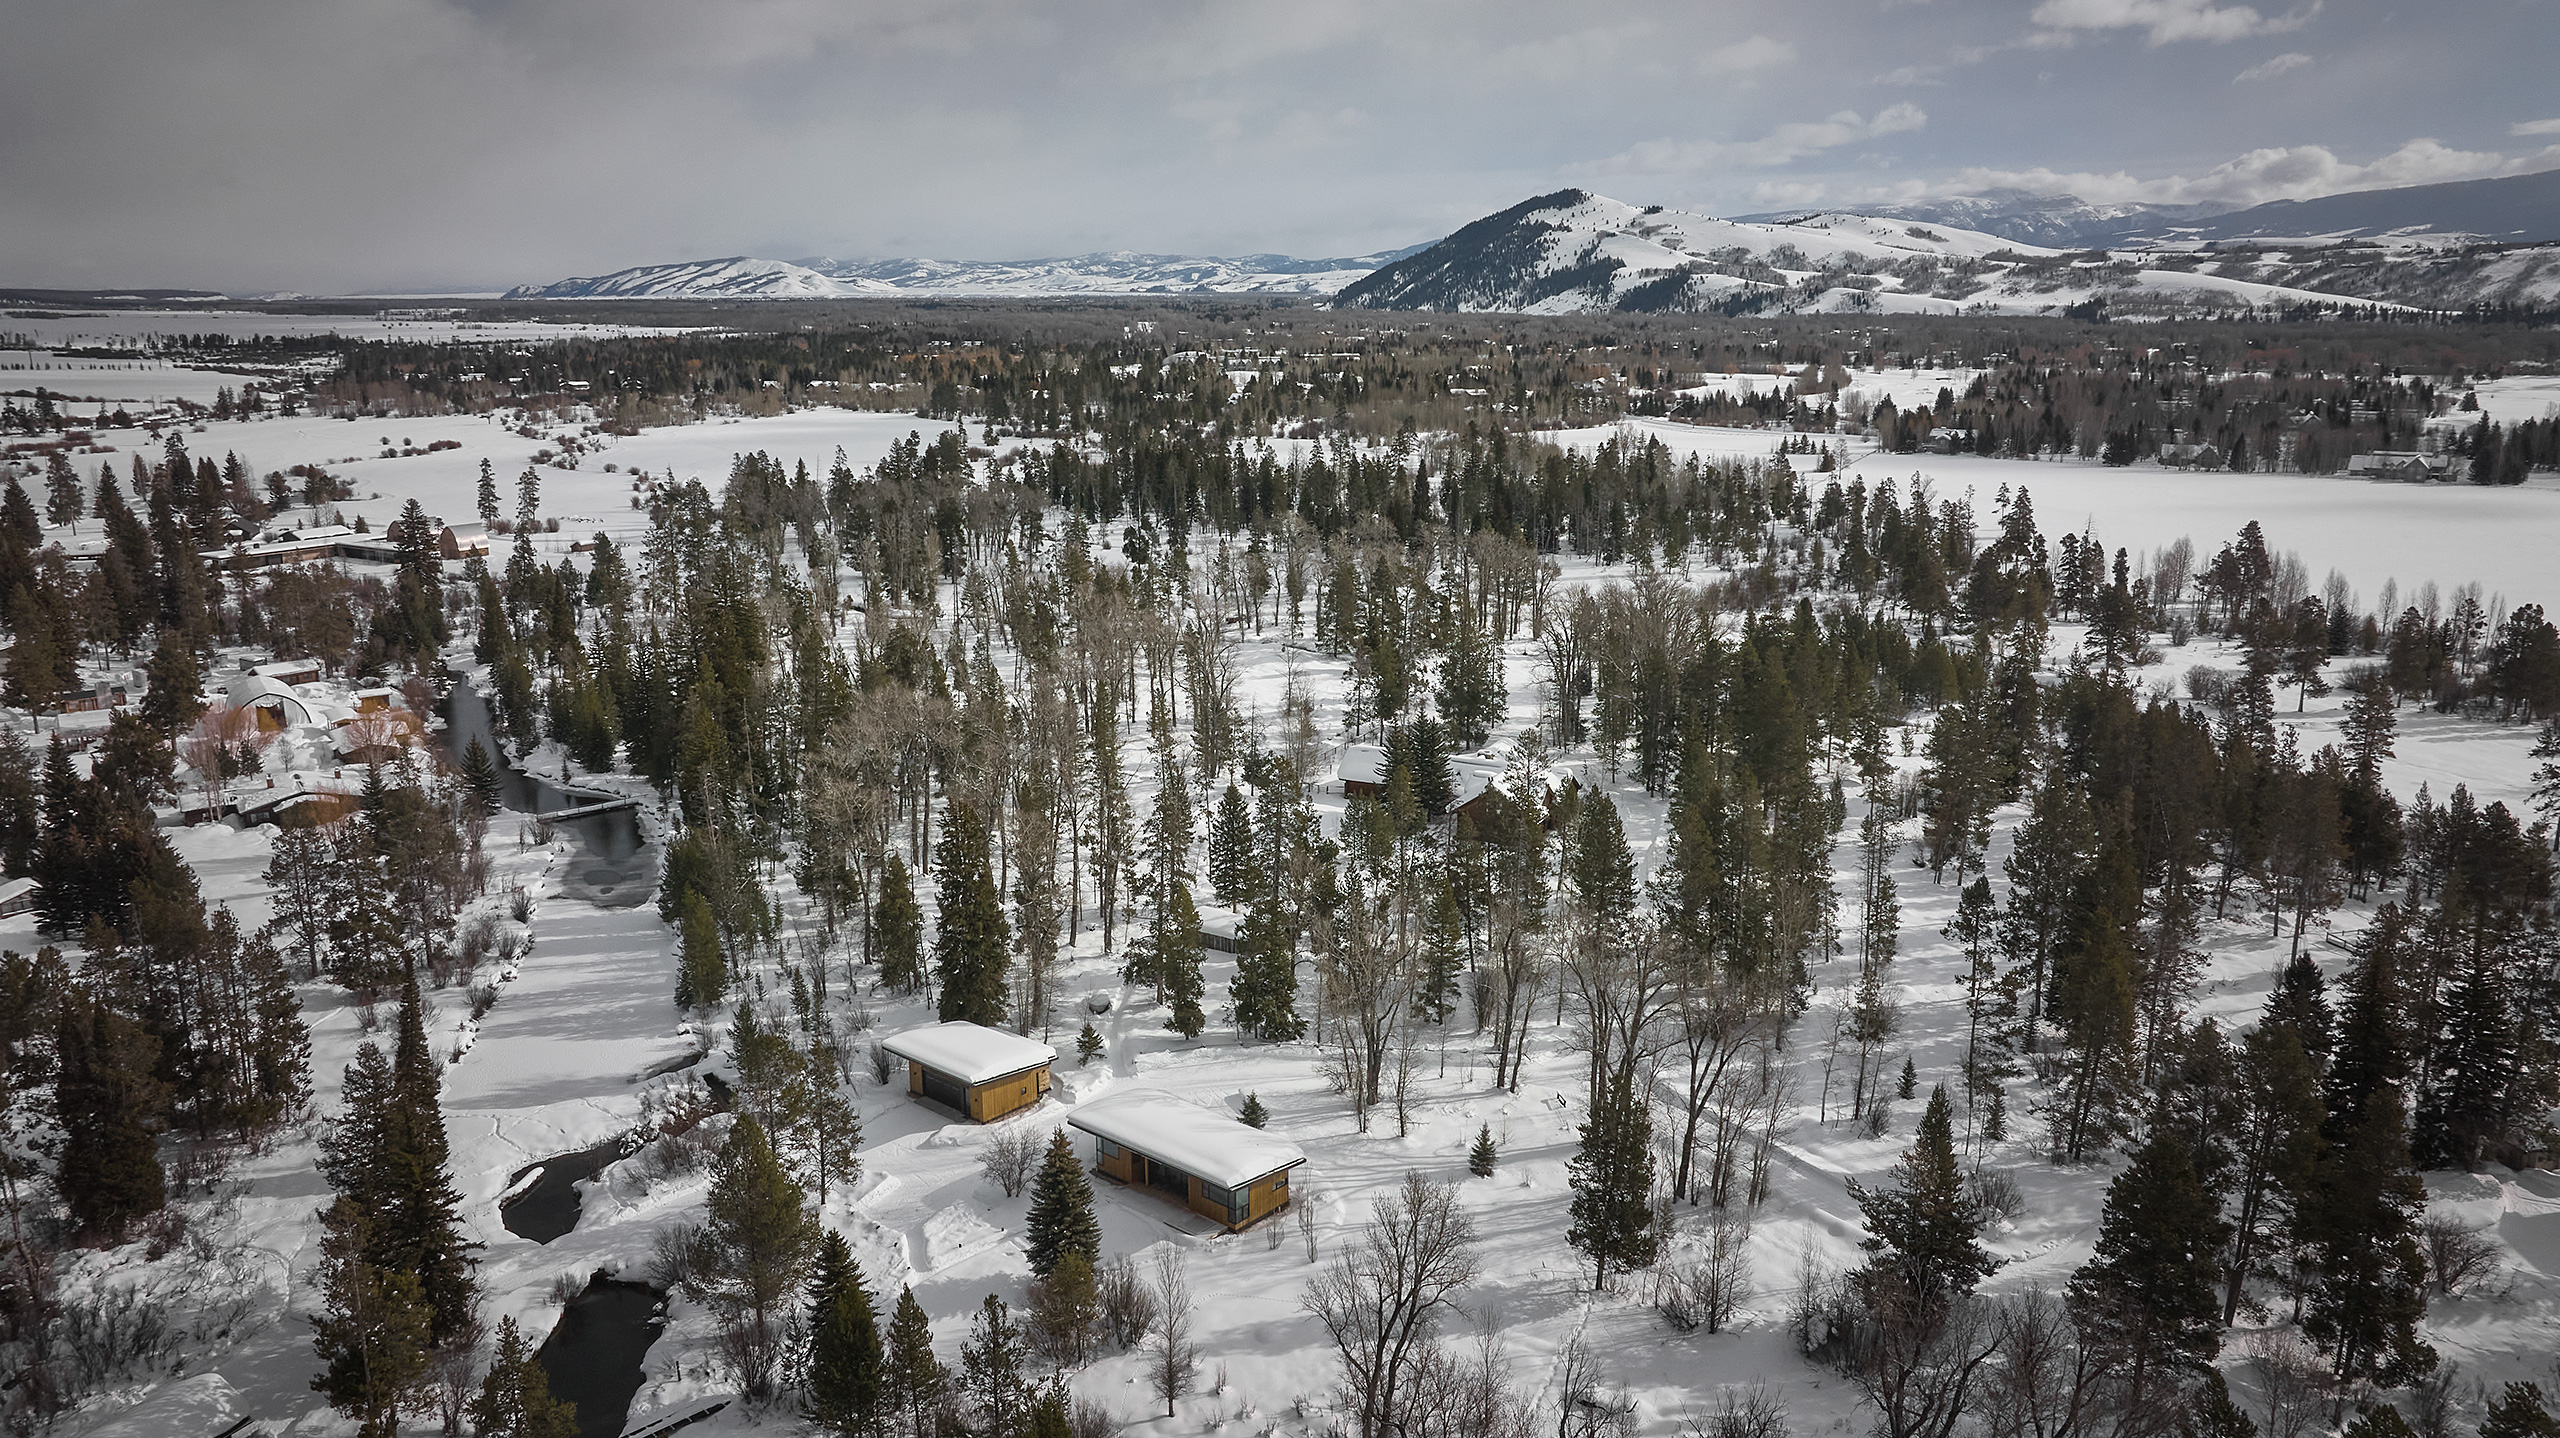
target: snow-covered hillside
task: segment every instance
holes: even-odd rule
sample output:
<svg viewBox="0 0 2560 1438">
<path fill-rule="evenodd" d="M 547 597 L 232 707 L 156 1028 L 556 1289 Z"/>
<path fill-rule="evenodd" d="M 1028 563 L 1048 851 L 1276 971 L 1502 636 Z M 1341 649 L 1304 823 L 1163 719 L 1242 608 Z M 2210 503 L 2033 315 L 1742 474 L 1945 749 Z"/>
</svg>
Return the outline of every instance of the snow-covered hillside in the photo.
<svg viewBox="0 0 2560 1438">
<path fill-rule="evenodd" d="M 1412 250 L 1363 256 L 1306 260 L 1278 254 L 1208 257 L 1111 252 L 1018 261 L 967 261 L 914 258 L 844 262 L 817 257 L 790 262 L 739 257 L 636 267 L 605 275 L 518 287 L 507 298 L 794 299 L 860 298 L 916 294 L 999 297 L 1216 293 L 1329 294 Z"/>
<path fill-rule="evenodd" d="M 1336 297 L 1344 306 L 1399 309 L 1528 311 L 1533 313 L 1690 312 L 2048 313 L 2098 300 L 2119 311 L 2209 311 L 2335 301 L 2338 297 L 2262 280 L 2222 275 L 2181 255 L 2182 268 L 2160 267 L 2142 255 L 2098 257 L 2027 245 L 1985 232 L 1851 214 L 1817 214 L 1782 223 L 1743 222 L 1661 207 L 1640 208 L 1578 189 L 1540 197 L 1465 227 L 1437 246 L 1384 268 Z"/>
</svg>

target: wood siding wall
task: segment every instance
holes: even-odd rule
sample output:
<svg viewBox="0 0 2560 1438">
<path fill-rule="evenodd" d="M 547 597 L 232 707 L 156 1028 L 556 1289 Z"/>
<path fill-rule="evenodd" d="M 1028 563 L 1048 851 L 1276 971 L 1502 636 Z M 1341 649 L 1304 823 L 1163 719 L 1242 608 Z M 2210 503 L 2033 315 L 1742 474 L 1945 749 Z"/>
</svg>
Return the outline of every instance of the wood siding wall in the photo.
<svg viewBox="0 0 2560 1438">
<path fill-rule="evenodd" d="M 1051 1069 L 1043 1066 L 987 1083 L 966 1087 L 967 1117 L 983 1124 L 1036 1104 L 1050 1091 Z M 907 1065 L 910 1095 L 920 1099 L 924 1097 L 926 1066 L 909 1061 Z"/>
<path fill-rule="evenodd" d="M 1289 1170 L 1283 1170 L 1256 1180 L 1242 1190 L 1246 1200 L 1247 1215 L 1238 1222 L 1226 1206 L 1209 1201 L 1203 1194 L 1204 1183 L 1197 1175 L 1185 1174 L 1186 1198 L 1181 1201 L 1186 1208 L 1235 1232 L 1285 1208 L 1289 1202 Z M 1123 1145 L 1098 1146 L 1097 1169 L 1134 1189 L 1142 1189 L 1165 1201 L 1174 1202 L 1171 1194 L 1150 1184 L 1144 1166 L 1155 1162 Z M 1179 1172 L 1177 1165 L 1161 1165 Z"/>
</svg>

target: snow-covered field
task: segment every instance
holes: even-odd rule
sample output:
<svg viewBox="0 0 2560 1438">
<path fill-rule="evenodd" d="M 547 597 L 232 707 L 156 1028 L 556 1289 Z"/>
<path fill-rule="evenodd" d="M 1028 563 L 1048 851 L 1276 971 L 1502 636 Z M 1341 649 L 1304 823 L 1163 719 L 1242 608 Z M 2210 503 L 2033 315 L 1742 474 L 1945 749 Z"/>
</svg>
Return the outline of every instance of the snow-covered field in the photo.
<svg viewBox="0 0 2560 1438">
<path fill-rule="evenodd" d="M 2024 461 L 1982 457 L 1884 453 L 1852 441 L 1849 472 L 1873 486 L 1890 479 L 1907 493 L 1915 474 L 1942 500 L 1971 493 L 1978 523 L 1987 529 L 1996 517 L 1992 502 L 2002 486 L 2029 491 L 2040 527 L 2050 538 L 2091 529 L 2108 548 L 2126 547 L 2137 558 L 2188 537 L 2201 564 L 2251 520 L 2260 522 L 2271 550 L 2298 553 L 2316 587 L 2330 569 L 2341 571 L 2370 606 L 2386 581 L 2396 581 L 2401 596 L 2430 581 L 2444 591 L 2477 580 L 2486 598 L 2504 595 L 2508 607 L 2529 602 L 2560 605 L 2560 567 L 2552 558 L 2560 541 L 2560 480 L 2541 474 L 2519 487 L 2390 484 L 2349 477 L 2177 470 L 2150 463 L 2113 467 L 2075 459 Z M 1626 429 L 1662 441 L 1677 460 L 1697 454 L 1702 460 L 1767 458 L 1786 436 L 1775 431 L 1694 426 L 1659 420 L 1630 420 L 1618 425 L 1543 436 L 1585 450 Z"/>
<path fill-rule="evenodd" d="M 353 340 L 396 340 L 408 343 L 458 342 L 467 344 L 681 333 L 688 328 L 636 326 L 607 322 L 492 321 L 453 316 L 422 316 L 437 306 L 393 303 L 371 314 L 299 314 L 213 309 L 12 311 L 0 314 L 0 336 L 25 337 L 37 345 L 70 348 L 127 346 L 141 340 L 170 335 L 219 334 L 236 338 L 334 335 Z"/>
</svg>

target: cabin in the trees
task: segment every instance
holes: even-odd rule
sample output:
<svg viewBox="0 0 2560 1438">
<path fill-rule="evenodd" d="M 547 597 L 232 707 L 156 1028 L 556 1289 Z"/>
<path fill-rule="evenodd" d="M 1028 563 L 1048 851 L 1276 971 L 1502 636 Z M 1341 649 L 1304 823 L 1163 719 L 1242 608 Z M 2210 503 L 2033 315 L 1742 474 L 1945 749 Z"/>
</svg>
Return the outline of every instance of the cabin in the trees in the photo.
<svg viewBox="0 0 2560 1438">
<path fill-rule="evenodd" d="M 37 899 L 38 885 L 33 878 L 0 879 L 0 918 L 12 917 L 32 911 Z"/>
<path fill-rule="evenodd" d="M 1376 797 L 1383 795 L 1389 777 L 1387 751 L 1381 746 L 1366 744 L 1348 744 L 1340 751 L 1338 772 L 1345 798 Z"/>
<path fill-rule="evenodd" d="M 1303 1151 L 1292 1142 L 1246 1124 L 1222 1108 L 1208 1107 L 1162 1090 L 1140 1089 L 1113 1093 L 1076 1105 L 1067 1123 L 1096 1139 L 1096 1171 L 1133 1188 L 1143 1188 L 1235 1232 L 1287 1207 L 1290 1200 L 1289 1171 L 1306 1160 Z"/>
<path fill-rule="evenodd" d="M 965 1021 L 951 1021 L 917 1027 L 882 1041 L 882 1048 L 908 1061 L 910 1095 L 940 1103 L 982 1123 L 1035 1104 L 1049 1091 L 1055 1051 L 1047 1044 Z"/>
<path fill-rule="evenodd" d="M 1246 916 L 1235 910 L 1212 904 L 1197 904 L 1199 940 L 1203 949 L 1226 954 L 1238 954 Z"/>
</svg>

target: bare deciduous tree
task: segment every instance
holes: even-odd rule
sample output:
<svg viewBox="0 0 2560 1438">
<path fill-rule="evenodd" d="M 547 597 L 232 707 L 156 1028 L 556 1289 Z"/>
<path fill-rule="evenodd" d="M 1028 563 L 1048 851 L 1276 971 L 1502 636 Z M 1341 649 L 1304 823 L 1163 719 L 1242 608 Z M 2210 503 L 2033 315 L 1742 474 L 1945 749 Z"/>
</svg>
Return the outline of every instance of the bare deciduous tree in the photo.
<svg viewBox="0 0 2560 1438">
<path fill-rule="evenodd" d="M 1386 1438 L 1405 1431 L 1411 1398 L 1406 1387 L 1433 1347 L 1438 1319 L 1456 1308 L 1455 1294 L 1477 1275 L 1472 1224 L 1456 1205 L 1456 1188 L 1409 1172 L 1400 1190 L 1375 1200 L 1374 1215 L 1360 1242 L 1313 1280 L 1301 1304 L 1324 1325 L 1341 1359 L 1343 1404 L 1357 1414 L 1359 1438 Z"/>
<path fill-rule="evenodd" d="M 1156 1306 L 1154 1347 L 1150 1355 L 1150 1375 L 1156 1394 L 1164 1401 L 1166 1417 L 1174 1417 L 1176 1400 L 1191 1388 L 1199 1362 L 1199 1350 L 1191 1338 L 1194 1302 L 1187 1282 L 1186 1261 L 1180 1250 L 1167 1246 L 1156 1257 L 1153 1293 Z"/>
</svg>

